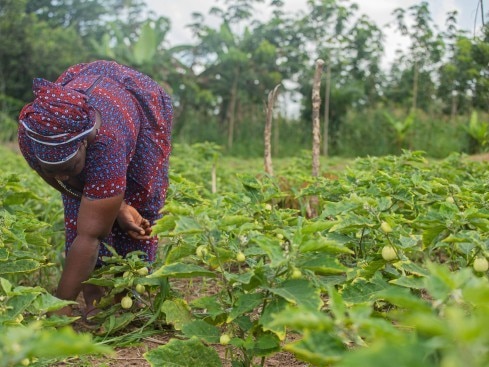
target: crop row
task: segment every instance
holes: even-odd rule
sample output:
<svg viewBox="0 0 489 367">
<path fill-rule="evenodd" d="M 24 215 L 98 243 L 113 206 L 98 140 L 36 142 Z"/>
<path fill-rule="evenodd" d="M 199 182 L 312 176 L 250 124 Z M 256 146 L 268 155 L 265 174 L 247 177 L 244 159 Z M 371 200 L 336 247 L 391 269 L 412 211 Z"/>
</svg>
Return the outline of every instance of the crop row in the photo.
<svg viewBox="0 0 489 367">
<path fill-rule="evenodd" d="M 109 291 L 100 304 L 102 312 L 96 316 L 100 324 L 93 337 L 81 336 L 80 348 L 68 352 L 79 355 L 106 351 L 104 344 L 123 345 L 163 332 L 171 325 L 176 336 L 169 343 L 146 353 L 145 357 L 153 366 L 164 366 L 174 363 L 184 366 L 222 366 L 215 345 L 222 345 L 227 349 L 226 358 L 235 366 L 265 365 L 267 358 L 284 350 L 314 366 L 384 366 L 396 361 L 400 366 L 485 366 L 489 363 L 487 323 L 489 299 L 487 272 L 489 214 L 487 201 L 486 164 L 455 155 L 441 161 L 429 161 L 419 152 L 405 152 L 400 156 L 358 159 L 340 172 L 313 179 L 307 175 L 300 159 L 290 164 L 275 176 L 226 173 L 218 177 L 218 192 L 211 192 L 207 178 L 217 161 L 215 153 L 199 163 L 201 154 L 187 154 L 185 161 L 174 158 L 170 189 L 163 217 L 153 228 L 161 240 L 161 256 L 155 264 L 146 264 L 135 254 L 124 259 L 114 254 L 89 282 L 107 287 Z M 45 211 L 44 197 L 34 196 L 20 173 L 0 177 L 6 188 L 2 193 L 0 212 L 0 335 L 6 335 L 0 356 L 5 366 L 25 361 L 46 365 L 57 358 L 41 353 L 40 341 L 76 338 L 61 326 L 72 323 L 73 319 L 48 317 L 48 312 L 65 304 L 49 295 L 49 269 L 55 269 L 56 251 L 45 249 L 60 240 L 59 232 L 47 224 L 57 222 L 42 216 L 60 216 L 59 209 Z M 37 279 L 43 288 L 28 282 L 37 273 L 47 279 Z M 151 274 L 141 271 L 152 266 Z M 122 304 L 113 301 L 123 296 Z"/>
</svg>

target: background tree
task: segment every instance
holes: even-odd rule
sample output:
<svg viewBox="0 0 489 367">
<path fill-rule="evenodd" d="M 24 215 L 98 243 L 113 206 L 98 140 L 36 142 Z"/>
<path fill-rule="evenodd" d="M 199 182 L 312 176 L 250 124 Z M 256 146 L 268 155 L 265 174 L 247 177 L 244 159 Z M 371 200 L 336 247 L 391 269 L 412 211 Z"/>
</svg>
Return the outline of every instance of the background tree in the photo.
<svg viewBox="0 0 489 367">
<path fill-rule="evenodd" d="M 452 121 L 460 108 L 463 107 L 467 92 L 467 81 L 471 78 L 467 76 L 468 65 L 467 62 L 470 61 L 470 41 L 465 37 L 464 33 L 458 29 L 456 20 L 457 12 L 454 11 L 447 14 L 446 26 L 447 30 L 443 33 L 445 40 L 448 60 L 442 64 L 439 71 L 440 79 L 438 90 L 438 97 L 445 102 L 445 107 L 444 111 L 447 113 L 449 107 L 449 111 Z"/>
<path fill-rule="evenodd" d="M 54 79 L 59 72 L 71 64 L 83 59 L 86 55 L 81 38 L 75 29 L 69 26 L 65 28 L 51 27 L 49 23 L 43 20 L 38 20 L 36 15 L 26 11 L 28 3 L 26 0 L 4 0 L 0 4 L 0 93 L 21 101 L 29 100 L 32 96 L 31 90 L 33 74 L 48 79 Z"/>
<path fill-rule="evenodd" d="M 477 75 L 474 75 L 473 84 L 474 84 L 473 91 L 473 107 L 481 109 L 487 108 L 489 100 L 489 24 L 485 24 L 482 28 L 482 36 L 474 39 L 472 51 L 472 56 L 478 70 Z"/>
<path fill-rule="evenodd" d="M 5 0 L 0 3 L 0 126 L 8 140 L 15 136 L 15 120 L 22 105 L 31 99 L 32 78 L 37 76 L 53 80 L 69 65 L 101 58 L 118 61 L 141 70 L 162 84 L 171 94 L 175 105 L 174 141 L 185 143 L 209 141 L 228 147 L 227 153 L 246 156 L 263 154 L 263 129 L 266 118 L 263 107 L 269 93 L 280 82 L 282 87 L 274 117 L 274 155 L 288 155 L 311 147 L 311 86 L 314 59 L 326 59 L 323 85 L 331 92 L 323 94 L 330 99 L 322 104 L 322 115 L 330 124 L 323 127 L 323 152 L 345 155 L 398 153 L 396 134 L 385 117 L 387 113 L 395 121 L 405 121 L 412 107 L 419 109 L 409 129 L 409 147 L 427 151 L 430 155 L 442 157 L 452 151 L 470 151 L 470 145 L 466 130 L 472 111 L 477 111 L 480 121 L 487 121 L 489 90 L 489 32 L 486 24 L 469 36 L 457 28 L 456 13 L 448 13 L 445 32 L 435 28 L 427 2 L 394 12 L 392 24 L 404 34 L 410 46 L 399 51 L 391 69 L 381 68 L 384 39 L 380 28 L 360 12 L 357 5 L 349 0 L 308 0 L 303 11 L 285 13 L 283 0 L 223 0 L 206 15 L 195 14 L 194 22 L 189 25 L 195 36 L 193 43 L 170 45 L 168 35 L 171 29 L 170 18 L 157 16 L 148 10 L 143 0 Z M 268 19 L 257 19 L 255 5 L 266 4 L 272 13 Z M 453 123 L 444 124 L 450 115 Z M 278 138 L 280 121 L 280 145 Z"/>
<path fill-rule="evenodd" d="M 103 35 L 106 24 L 118 20 L 122 21 L 129 29 L 135 24 L 143 20 L 142 16 L 146 7 L 144 0 L 66 0 L 62 1 L 44 0 L 28 0 L 25 11 L 29 14 L 35 14 L 38 20 L 46 22 L 53 28 L 74 28 L 79 35 L 83 37 L 89 37 L 93 35 Z"/>
<path fill-rule="evenodd" d="M 325 98 L 330 97 L 323 107 L 328 113 L 323 129 L 323 153 L 327 152 L 326 146 L 329 138 L 333 149 L 338 145 L 338 134 L 342 120 L 350 107 L 360 107 L 368 102 L 373 104 L 377 100 L 378 90 L 377 85 L 381 76 L 380 71 L 380 60 L 383 52 L 382 41 L 383 34 L 378 27 L 365 16 L 358 15 L 358 6 L 347 0 L 311 0 L 307 3 L 311 9 L 298 20 L 298 32 L 304 36 L 305 54 L 316 56 L 325 60 L 327 70 L 325 83 L 326 89 L 332 93 L 325 93 Z M 304 83 L 305 80 L 313 80 L 302 75 L 301 94 L 305 96 L 302 106 L 302 116 L 305 121 L 311 114 L 309 94 L 311 87 L 310 83 Z M 307 49 L 312 45 L 316 45 L 312 52 Z"/>
<path fill-rule="evenodd" d="M 267 40 L 263 38 L 263 34 L 255 31 L 259 24 L 258 22 L 247 22 L 251 16 L 253 2 L 235 1 L 225 10 L 216 7 L 211 9 L 210 14 L 219 16 L 222 20 L 218 28 L 205 25 L 202 14 L 194 14 L 195 21 L 192 26 L 192 30 L 199 40 L 196 52 L 199 61 L 198 66 L 204 70 L 199 75 L 199 81 L 201 88 L 210 90 L 217 101 L 217 111 L 219 127 L 227 132 L 226 144 L 228 149 L 232 148 L 237 128 L 247 117 L 247 124 L 252 125 L 257 122 L 256 115 L 263 118 L 258 120 L 263 124 L 264 119 L 262 106 L 268 92 L 281 81 L 281 73 L 274 71 L 277 58 L 276 47 Z M 241 27 L 242 31 L 233 31 Z"/>
<path fill-rule="evenodd" d="M 406 10 L 402 8 L 398 8 L 394 10 L 398 29 L 402 35 L 407 36 L 410 41 L 410 45 L 406 54 L 399 60 L 405 62 L 408 66 L 404 71 L 401 78 L 407 78 L 412 81 L 411 102 L 411 109 L 416 110 L 418 104 L 420 85 L 422 85 L 422 90 L 432 92 L 433 90 L 433 83 L 431 74 L 442 57 L 444 44 L 441 35 L 436 33 L 437 29 L 432 19 L 428 2 L 424 1 L 419 4 L 411 6 Z M 431 101 L 431 93 L 422 97 L 422 101 Z M 406 17 L 406 12 L 411 18 L 412 24 L 408 23 Z"/>
</svg>

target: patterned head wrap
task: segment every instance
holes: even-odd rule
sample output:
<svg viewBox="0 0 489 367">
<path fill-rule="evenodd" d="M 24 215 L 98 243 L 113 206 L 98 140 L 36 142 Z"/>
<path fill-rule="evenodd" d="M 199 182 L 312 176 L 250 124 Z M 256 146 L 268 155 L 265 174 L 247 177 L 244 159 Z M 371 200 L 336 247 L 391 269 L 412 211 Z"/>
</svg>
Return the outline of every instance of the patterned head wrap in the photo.
<svg viewBox="0 0 489 367">
<path fill-rule="evenodd" d="M 33 84 L 33 91 L 36 98 L 22 109 L 18 120 L 26 130 L 26 135 L 31 139 L 34 152 L 36 156 L 41 162 L 51 164 L 61 163 L 70 159 L 77 153 L 81 141 L 94 129 L 95 121 L 95 111 L 88 104 L 88 96 L 75 90 L 48 81 L 41 78 L 35 78 Z"/>
</svg>

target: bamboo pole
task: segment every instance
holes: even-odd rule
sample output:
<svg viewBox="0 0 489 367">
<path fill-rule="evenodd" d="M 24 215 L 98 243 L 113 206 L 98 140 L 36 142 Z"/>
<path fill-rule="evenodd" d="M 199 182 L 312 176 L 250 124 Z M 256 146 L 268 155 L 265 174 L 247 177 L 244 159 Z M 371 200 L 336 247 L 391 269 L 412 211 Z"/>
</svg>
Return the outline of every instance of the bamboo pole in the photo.
<svg viewBox="0 0 489 367">
<path fill-rule="evenodd" d="M 264 134 L 264 160 L 265 172 L 273 177 L 273 171 L 272 158 L 271 151 L 272 153 L 271 144 L 272 127 L 273 113 L 273 109 L 277 96 L 278 92 L 279 84 L 268 94 L 268 102 L 266 106 L 266 120 Z"/>
<path fill-rule="evenodd" d="M 319 161 L 320 153 L 321 142 L 320 121 L 320 107 L 321 103 L 320 92 L 321 77 L 324 64 L 324 60 L 318 59 L 316 62 L 316 67 L 313 81 L 312 92 L 312 112 L 313 134 L 312 157 L 312 176 L 316 178 L 319 174 L 320 168 L 320 159 Z"/>
<path fill-rule="evenodd" d="M 318 59 L 316 62 L 316 67 L 314 75 L 312 90 L 312 111 L 313 135 L 312 158 L 312 177 L 319 177 L 320 167 L 320 153 L 321 143 L 320 120 L 320 108 L 321 102 L 320 91 L 321 77 L 324 64 L 324 60 Z M 318 216 L 319 198 L 315 195 L 310 198 L 308 211 L 308 215 L 310 218 Z"/>
</svg>

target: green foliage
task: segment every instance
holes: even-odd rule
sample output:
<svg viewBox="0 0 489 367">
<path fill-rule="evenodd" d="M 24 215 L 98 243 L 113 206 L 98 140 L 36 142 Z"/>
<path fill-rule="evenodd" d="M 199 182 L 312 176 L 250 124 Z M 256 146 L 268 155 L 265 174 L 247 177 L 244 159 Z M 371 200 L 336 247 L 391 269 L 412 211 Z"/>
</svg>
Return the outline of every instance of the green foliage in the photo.
<svg viewBox="0 0 489 367">
<path fill-rule="evenodd" d="M 151 265 L 140 259 L 141 253 L 135 252 L 130 254 L 125 258 L 118 256 L 112 248 L 112 257 L 104 259 L 105 265 L 95 271 L 86 283 L 104 287 L 109 290 L 96 305 L 99 312 L 89 318 L 91 322 L 98 326 L 94 333 L 99 336 L 99 340 L 105 343 L 116 343 L 123 346 L 125 341 L 121 341 L 116 337 L 110 339 L 134 321 L 138 320 L 143 325 L 126 335 L 127 342 L 136 341 L 146 336 L 153 334 L 155 329 L 164 324 L 161 319 L 161 310 L 169 292 L 168 282 L 164 279 L 151 279 L 146 276 Z M 131 306 L 127 309 L 122 306 L 121 297 L 128 297 L 133 301 Z"/>
<path fill-rule="evenodd" d="M 53 274 L 58 275 L 54 266 L 57 261 L 60 244 L 56 245 L 61 236 L 56 229 L 56 222 L 60 223 L 61 203 L 52 202 L 53 194 L 52 190 L 48 190 L 39 177 L 35 177 L 18 155 L 1 146 L 1 153 L 4 158 L 4 169 L 0 175 L 0 184 L 2 188 L 0 195 L 0 366 L 25 365 L 34 361 L 42 365 L 47 365 L 54 359 L 58 360 L 74 355 L 108 353 L 111 349 L 93 343 L 92 338 L 88 335 L 75 333 L 71 328 L 63 328 L 77 318 L 58 317 L 49 314 L 72 303 L 58 299 L 50 294 L 44 287 L 54 287 L 47 281 Z M 37 187 L 36 194 L 32 189 Z"/>
<path fill-rule="evenodd" d="M 49 365 L 55 361 L 76 355 L 98 354 L 105 355 L 112 353 L 111 348 L 101 345 L 94 344 L 90 335 L 77 333 L 68 327 L 63 327 L 58 330 L 53 328 L 44 326 L 41 322 L 34 322 L 25 326 L 5 327 L 0 326 L 0 366 L 4 367 L 29 365 L 31 362 L 38 366 L 45 366 Z"/>
<path fill-rule="evenodd" d="M 12 117 L 16 111 L 20 110 L 22 106 L 22 101 L 13 98 L 6 95 L 0 94 L 0 142 L 10 142 L 15 140 L 17 135 L 17 121 Z"/>
<path fill-rule="evenodd" d="M 478 118 L 478 115 L 476 111 L 473 111 L 471 115 L 470 121 L 468 126 L 463 126 L 472 139 L 475 140 L 478 146 L 474 149 L 476 153 L 477 152 L 484 151 L 488 143 L 489 135 L 489 123 L 485 122 L 481 122 Z"/>
<path fill-rule="evenodd" d="M 44 244 L 50 237 L 49 227 L 36 216 L 36 205 L 23 206 L 43 199 L 28 193 L 11 174 L 3 181 L 2 212 L 0 263 L 4 269 L 16 269 L 0 278 L 0 326 L 2 362 L 19 363 L 26 359 L 45 365 L 69 356 L 106 351 L 94 342 L 123 346 L 172 328 L 177 334 L 169 343 L 146 353 L 145 357 L 151 365 L 223 365 L 214 348 L 219 345 L 226 349 L 225 362 L 247 367 L 264 362 L 268 357 L 285 349 L 310 365 L 355 366 L 362 362 L 374 365 L 386 365 L 395 358 L 401 366 L 433 366 L 459 365 L 461 356 L 473 367 L 485 366 L 489 359 L 485 349 L 489 336 L 486 331 L 489 288 L 487 273 L 473 270 L 474 260 L 489 257 L 486 238 L 489 227 L 486 186 L 486 164 L 467 161 L 457 154 L 440 161 L 428 161 L 423 153 L 404 151 L 402 155 L 357 159 L 330 180 L 328 174 L 312 180 L 308 175 L 308 151 L 278 169 L 276 178 L 252 173 L 260 170 L 242 166 L 244 172 L 236 176 L 237 168 L 224 168 L 217 145 L 201 144 L 194 147 L 175 147 L 187 160 L 176 161 L 163 217 L 152 229 L 162 241 L 161 258 L 154 264 L 147 264 L 135 252 L 124 259 L 116 254 L 94 273 L 88 283 L 105 287 L 108 293 L 97 305 L 101 312 L 90 319 L 97 324 L 94 339 L 72 335 L 61 326 L 74 322 L 72 318 L 48 316 L 67 303 L 48 294 L 42 283 L 28 285 L 28 276 L 46 267 Z M 219 167 L 218 176 L 225 175 L 216 194 L 205 188 L 206 173 L 214 164 Z M 311 195 L 319 199 L 318 217 L 307 217 Z M 384 261 L 382 250 L 386 245 L 394 248 L 395 257 Z M 119 301 L 122 296 L 132 298 L 130 308 L 123 308 Z M 192 295 L 188 294 L 181 282 L 192 282 Z M 30 244 L 22 249 L 11 250 L 14 243 Z M 27 234 L 36 230 L 35 245 Z M 19 171 L 26 167 L 17 163 L 9 164 Z M 17 156 L 5 155 L 14 163 Z M 32 177 L 21 180 L 26 185 Z M 56 347 L 45 348 L 47 342 Z"/>
<path fill-rule="evenodd" d="M 54 190 L 50 190 L 42 183 L 40 178 L 27 171 L 26 164 L 21 162 L 22 158 L 4 148 L 0 148 L 6 160 L 3 173 L 0 177 L 0 185 L 5 189 L 0 192 L 0 253 L 0 276 L 7 277 L 11 279 L 20 279 L 28 275 L 33 285 L 36 278 L 52 274 L 51 268 L 59 255 L 57 253 L 62 244 L 57 242 L 62 237 L 61 227 L 62 203 L 51 200 Z M 39 187 L 38 191 L 33 193 L 31 187 Z M 54 224 L 52 228 L 48 223 Z"/>
<path fill-rule="evenodd" d="M 17 122 L 11 118 L 9 114 L 3 111 L 0 111 L 0 126 L 1 130 L 0 135 L 0 142 L 9 142 L 14 140 L 17 135 Z"/>
<path fill-rule="evenodd" d="M 464 127 L 467 123 L 464 117 L 457 118 L 452 121 L 445 119 L 436 119 L 418 110 L 415 118 L 411 122 L 412 116 L 397 110 L 392 112 L 386 109 L 373 109 L 371 110 L 350 112 L 339 132 L 338 147 L 332 151 L 336 155 L 353 157 L 370 155 L 379 156 L 390 154 L 398 154 L 402 149 L 423 150 L 429 157 L 444 158 L 454 152 L 471 153 L 470 142 Z M 401 132 L 405 124 L 410 126 L 400 136 L 388 121 L 386 114 L 392 117 L 394 123 L 400 123 L 399 128 Z M 402 145 L 398 139 L 402 137 Z"/>
<path fill-rule="evenodd" d="M 144 357 L 149 361 L 151 366 L 156 367 L 162 367 L 178 365 L 184 367 L 220 367 L 222 364 L 216 351 L 213 349 L 206 346 L 197 338 L 192 338 L 192 339 L 181 341 L 182 340 L 173 339 L 165 345 L 146 353 Z"/>
<path fill-rule="evenodd" d="M 400 152 L 403 147 L 403 143 L 405 142 L 407 134 L 412 126 L 415 119 L 415 113 L 411 112 L 408 116 L 406 116 L 404 120 L 397 120 L 392 117 L 387 111 L 384 115 L 386 119 L 393 129 L 394 129 L 396 137 L 396 143 L 399 148 Z"/>
<path fill-rule="evenodd" d="M 483 235 L 489 228 L 489 216 L 485 207 L 484 166 L 479 163 L 468 163 L 455 156 L 440 162 L 429 162 L 418 152 L 406 152 L 399 157 L 359 159 L 335 181 L 320 179 L 293 193 L 296 199 L 319 195 L 321 211 L 319 218 L 302 218 L 299 211 L 280 207 L 286 194 L 272 178 L 241 176 L 242 189 L 190 203 L 171 196 L 172 205 L 166 207 L 165 217 L 153 228 L 159 235 L 170 240 L 164 263 L 151 277 L 199 277 L 213 278 L 214 297 L 202 296 L 171 313 L 186 337 L 199 337 L 205 343 L 217 343 L 217 329 L 231 337 L 227 349 L 242 351 L 230 353 L 236 364 L 251 365 L 254 359 L 276 353 L 279 340 L 286 340 L 287 330 L 293 330 L 302 336 L 298 340 L 283 347 L 311 365 L 353 366 L 363 359 L 382 365 L 397 355 L 401 365 L 418 365 L 435 366 L 456 362 L 469 341 L 464 335 L 476 335 L 477 341 L 469 350 L 468 355 L 474 366 L 483 366 L 488 360 L 478 352 L 485 341 L 484 311 L 471 313 L 486 302 L 482 297 L 477 304 L 465 297 L 465 287 L 470 285 L 471 294 L 484 293 L 488 278 L 473 273 L 471 265 L 475 257 L 489 255 Z M 395 248 L 397 259 L 391 262 L 382 259 L 381 250 L 386 244 Z M 470 316 L 456 312 L 460 307 L 471 310 Z M 383 221 L 389 223 L 392 231 L 381 230 Z M 412 332 L 406 333 L 405 328 L 395 325 L 407 325 Z"/>
<path fill-rule="evenodd" d="M 210 141 L 225 147 L 228 154 L 244 157 L 257 157 L 263 154 L 264 102 L 269 91 L 281 82 L 285 86 L 277 101 L 273 128 L 275 156 L 293 156 L 294 152 L 310 148 L 311 86 L 314 59 L 321 57 L 331 66 L 331 89 L 329 115 L 331 153 L 349 156 L 381 155 L 400 152 L 399 134 L 386 129 L 374 134 L 375 142 L 382 141 L 382 145 L 358 143 L 365 129 L 383 127 L 384 112 L 402 122 L 406 112 L 398 113 L 398 108 L 408 109 L 416 100 L 416 107 L 431 115 L 427 121 L 446 121 L 448 114 L 456 126 L 475 109 L 480 113 L 486 111 L 489 86 L 487 81 L 488 47 L 483 37 L 469 37 L 457 27 L 455 14 L 448 13 L 447 29 L 440 31 L 434 25 L 427 1 L 393 13 L 401 33 L 410 37 L 410 46 L 398 53 L 398 58 L 390 70 L 382 70 L 381 61 L 384 47 L 382 29 L 359 11 L 359 7 L 349 1 L 307 1 L 305 13 L 286 13 L 281 0 L 270 3 L 273 16 L 265 21 L 253 19 L 254 6 L 262 1 L 247 2 L 235 1 L 211 8 L 208 14 L 223 20 L 215 25 L 209 25 L 202 14 L 196 12 L 189 27 L 195 36 L 195 43 L 167 46 L 172 18 L 148 12 L 147 5 L 141 0 L 42 1 L 24 0 L 7 0 L 0 7 L 0 33 L 7 36 L 0 39 L 0 73 L 2 77 L 0 88 L 0 140 L 10 141 L 15 139 L 15 121 L 22 106 L 32 99 L 31 85 L 34 76 L 53 80 L 70 65 L 99 58 L 114 60 L 136 68 L 160 82 L 173 98 L 175 109 L 174 140 L 183 144 Z M 434 157 L 445 157 L 453 151 L 473 152 L 477 147 L 452 126 L 445 128 L 415 121 L 404 138 L 410 149 L 421 149 Z M 390 148 L 389 139 L 394 139 L 398 147 Z"/>
</svg>

